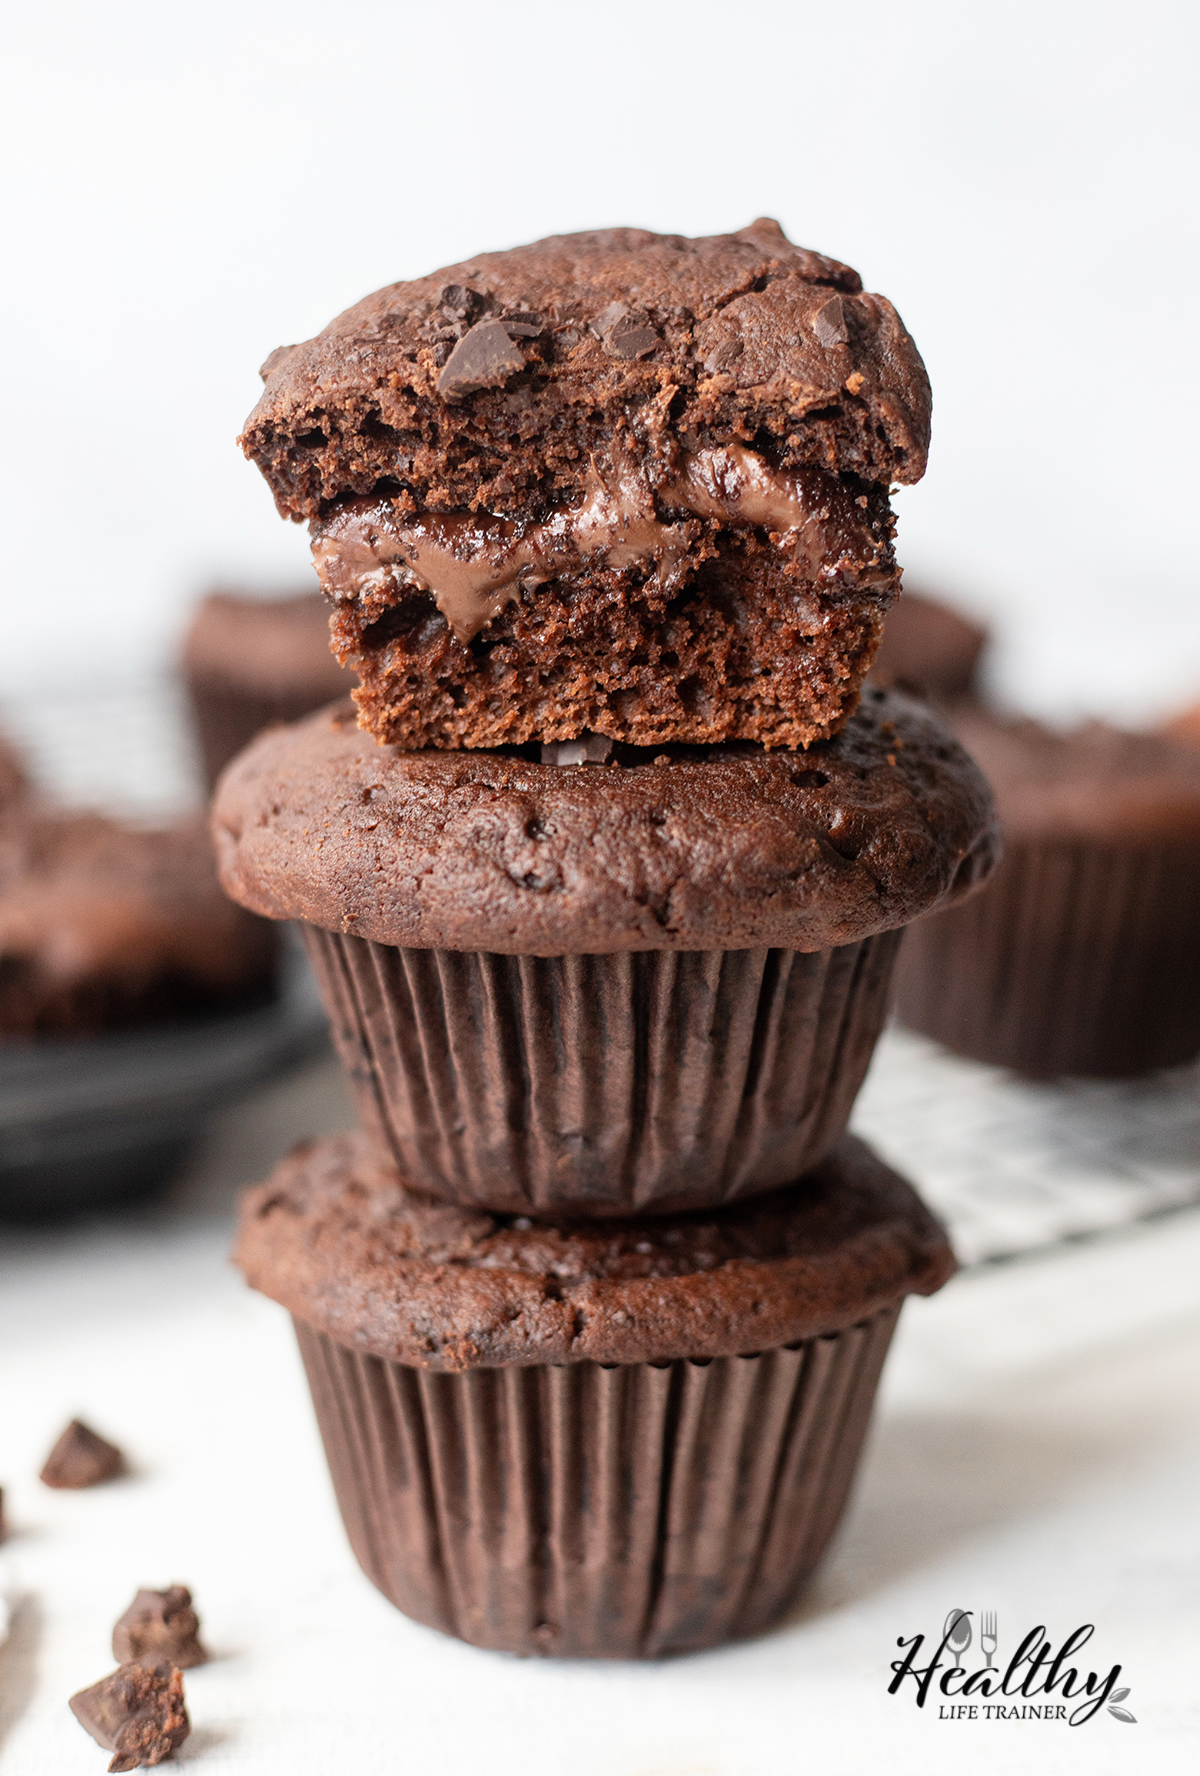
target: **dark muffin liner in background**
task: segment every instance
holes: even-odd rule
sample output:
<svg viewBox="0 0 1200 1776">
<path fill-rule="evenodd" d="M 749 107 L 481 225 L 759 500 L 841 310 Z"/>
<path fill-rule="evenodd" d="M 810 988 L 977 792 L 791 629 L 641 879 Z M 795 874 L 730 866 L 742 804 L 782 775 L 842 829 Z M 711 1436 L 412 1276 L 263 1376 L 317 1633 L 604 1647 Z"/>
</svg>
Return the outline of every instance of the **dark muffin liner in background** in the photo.
<svg viewBox="0 0 1200 1776">
<path fill-rule="evenodd" d="M 1200 856 L 1195 845 L 1046 840 L 1012 840 L 990 884 L 977 897 L 908 927 L 896 973 L 896 1010 L 902 1021 L 960 1054 L 1037 1078 L 1064 1076 L 1123 1078 L 1193 1061 L 1200 1052 Z"/>
<path fill-rule="evenodd" d="M 297 1319 L 296 1328 L 342 1516 L 354 1553 L 367 1576 L 405 1615 L 482 1647 L 523 1654 L 637 1659 L 691 1651 L 761 1631 L 781 1614 L 828 1545 L 846 1504 L 883 1363 L 899 1313 L 897 1304 L 842 1332 L 752 1356 L 609 1367 L 591 1363 L 431 1372 L 351 1351 Z"/>
<path fill-rule="evenodd" d="M 436 1196 L 501 1212 L 597 1216 L 707 1208 L 786 1184 L 817 1164 L 842 1136 L 884 1020 L 899 930 L 828 950 L 658 951 L 543 957 L 405 949 L 304 926 L 305 940 L 363 1123 L 414 1186 Z"/>
<path fill-rule="evenodd" d="M 270 726 L 296 722 L 337 693 L 326 685 L 315 691 L 286 694 L 258 693 L 248 688 L 191 675 L 186 678 L 187 692 L 200 749 L 206 785 L 211 792 L 224 767 L 262 731 Z"/>
</svg>

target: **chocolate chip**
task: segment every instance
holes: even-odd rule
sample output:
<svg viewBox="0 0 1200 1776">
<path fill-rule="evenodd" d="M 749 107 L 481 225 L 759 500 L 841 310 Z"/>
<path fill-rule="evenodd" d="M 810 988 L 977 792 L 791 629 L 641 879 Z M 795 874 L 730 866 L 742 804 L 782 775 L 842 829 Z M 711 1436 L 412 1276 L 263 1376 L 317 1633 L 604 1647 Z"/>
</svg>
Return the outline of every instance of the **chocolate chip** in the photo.
<svg viewBox="0 0 1200 1776">
<path fill-rule="evenodd" d="M 477 319 L 488 305 L 488 298 L 479 292 L 464 285 L 451 284 L 444 287 L 441 293 L 441 302 L 445 309 L 458 319 L 470 323 Z"/>
<path fill-rule="evenodd" d="M 704 360 L 704 367 L 711 374 L 718 374 L 726 370 L 745 350 L 744 342 L 741 338 L 735 337 L 721 341 Z"/>
<path fill-rule="evenodd" d="M 817 311 L 812 319 L 812 328 L 821 344 L 827 348 L 847 343 L 849 337 L 842 298 L 836 295 L 829 298 Z"/>
<path fill-rule="evenodd" d="M 544 331 L 544 323 L 539 315 L 523 312 L 514 315 L 501 317 L 501 323 L 511 337 L 526 337 L 531 338 L 539 336 Z"/>
<path fill-rule="evenodd" d="M 635 315 L 621 301 L 613 301 L 590 323 L 591 331 L 599 337 L 607 354 L 625 359 L 632 359 L 649 355 L 661 342 L 660 335 L 644 315 Z"/>
<path fill-rule="evenodd" d="M 199 1639 L 199 1618 L 192 1605 L 191 1593 L 187 1587 L 176 1584 L 163 1591 L 139 1589 L 133 1601 L 114 1626 L 112 1642 L 113 1654 L 119 1663 L 165 1659 L 178 1668 L 187 1669 L 206 1662 L 209 1656 Z"/>
<path fill-rule="evenodd" d="M 660 334 L 648 323 L 631 316 L 617 322 L 603 337 L 603 348 L 607 354 L 624 359 L 635 359 L 647 356 L 661 343 Z"/>
<path fill-rule="evenodd" d="M 278 347 L 271 351 L 259 369 L 260 377 L 265 384 L 269 377 L 295 348 L 292 344 Z"/>
<path fill-rule="evenodd" d="M 121 1450 L 101 1437 L 80 1420 L 74 1419 L 63 1431 L 47 1458 L 40 1475 L 42 1482 L 48 1486 L 60 1489 L 82 1489 L 116 1477 L 125 1470 L 125 1462 Z"/>
<path fill-rule="evenodd" d="M 602 339 L 621 321 L 630 317 L 630 311 L 625 303 L 613 300 L 590 324 L 590 328 L 597 337 Z"/>
<path fill-rule="evenodd" d="M 438 392 L 446 400 L 455 400 L 479 389 L 502 386 L 509 378 L 524 368 L 524 359 L 519 349 L 510 339 L 504 323 L 488 319 L 478 323 L 469 330 L 454 348 L 438 378 Z"/>
<path fill-rule="evenodd" d="M 613 753 L 614 741 L 607 736 L 588 733 L 576 739 L 541 745 L 541 763 L 563 766 L 578 766 L 586 763 L 605 764 Z"/>
<path fill-rule="evenodd" d="M 189 1734 L 190 1725 L 185 1705 L 181 1672 L 166 1661 L 151 1665 L 125 1663 L 110 1675 L 70 1698 L 69 1706 L 80 1723 L 99 1745 L 115 1753 L 108 1767 L 109 1772 L 123 1772 L 158 1764 L 177 1750 Z"/>
</svg>

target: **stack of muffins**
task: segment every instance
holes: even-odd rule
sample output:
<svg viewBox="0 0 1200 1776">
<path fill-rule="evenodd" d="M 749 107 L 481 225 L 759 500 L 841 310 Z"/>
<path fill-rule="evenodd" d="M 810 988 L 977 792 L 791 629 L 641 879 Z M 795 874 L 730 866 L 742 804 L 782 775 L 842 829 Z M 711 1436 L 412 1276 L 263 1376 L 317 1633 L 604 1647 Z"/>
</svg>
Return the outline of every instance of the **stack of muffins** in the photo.
<svg viewBox="0 0 1200 1776">
<path fill-rule="evenodd" d="M 686 1650 L 755 1631 L 780 1613 L 829 1540 L 846 1499 L 887 1345 L 905 1294 L 936 1290 L 954 1266 L 942 1231 L 908 1185 L 844 1130 L 882 1022 L 900 927 L 982 882 L 996 849 L 987 785 L 938 720 L 906 694 L 862 687 L 897 580 L 887 486 L 923 473 L 930 409 L 924 366 L 893 309 L 845 266 L 790 245 L 774 222 L 695 242 L 626 229 L 567 237 L 479 259 L 369 297 L 307 344 L 274 353 L 243 441 L 288 517 L 310 520 L 339 656 L 361 679 L 350 703 L 260 736 L 222 776 L 213 825 L 226 890 L 255 913 L 301 921 L 361 1116 L 363 1132 L 299 1149 L 246 1201 L 236 1257 L 249 1281 L 293 1313 L 344 1520 L 365 1572 L 406 1613 L 480 1645 L 525 1653 L 634 1657 Z"/>
</svg>

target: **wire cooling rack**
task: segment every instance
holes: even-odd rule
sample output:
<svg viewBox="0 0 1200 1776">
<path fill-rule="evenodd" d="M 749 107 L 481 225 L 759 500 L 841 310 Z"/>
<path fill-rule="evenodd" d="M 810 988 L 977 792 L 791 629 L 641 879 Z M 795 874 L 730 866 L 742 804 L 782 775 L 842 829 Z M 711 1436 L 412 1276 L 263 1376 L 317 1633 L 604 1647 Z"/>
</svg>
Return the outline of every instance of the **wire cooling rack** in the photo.
<svg viewBox="0 0 1200 1776">
<path fill-rule="evenodd" d="M 1132 1082 L 1032 1084 L 1002 1071 L 960 1059 L 895 1025 L 884 1034 L 854 1113 L 853 1127 L 915 1183 L 946 1222 L 964 1263 L 980 1264 L 1018 1257 L 1200 1202 L 1200 1066 Z M 39 787 L 61 803 L 101 806 L 139 823 L 164 820 L 201 805 L 203 790 L 182 686 L 165 677 L 151 682 L 34 699 L 13 698 L 0 707 L 0 727 L 25 751 Z"/>
<path fill-rule="evenodd" d="M 198 809 L 203 803 L 202 777 L 183 685 L 167 677 L 134 684 L 95 688 L 83 687 L 56 694 L 6 698 L 0 706 L 0 729 L 23 754 L 37 788 L 55 802 L 70 806 L 95 807 L 138 824 L 156 824 Z"/>
<path fill-rule="evenodd" d="M 928 1040 L 894 1025 L 882 1037 L 851 1125 L 915 1183 L 948 1225 L 963 1263 L 991 1263 L 1112 1229 L 1200 1202 L 1200 1068 L 1192 1066 L 1128 1082 L 1069 1081 L 1034 1085 L 1002 1070 L 955 1057 Z"/>
</svg>

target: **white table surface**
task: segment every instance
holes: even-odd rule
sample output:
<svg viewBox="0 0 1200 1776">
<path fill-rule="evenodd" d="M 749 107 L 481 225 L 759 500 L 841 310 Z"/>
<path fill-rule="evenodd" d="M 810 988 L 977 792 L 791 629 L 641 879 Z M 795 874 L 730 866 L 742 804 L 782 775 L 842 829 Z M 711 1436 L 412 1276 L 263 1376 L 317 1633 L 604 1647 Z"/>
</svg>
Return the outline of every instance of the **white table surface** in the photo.
<svg viewBox="0 0 1200 1776">
<path fill-rule="evenodd" d="M 342 1535 L 289 1327 L 281 1310 L 246 1291 L 225 1261 L 234 1193 L 299 1136 L 344 1126 L 350 1117 L 336 1068 L 322 1061 L 228 1115 L 167 1201 L 55 1232 L 5 1232 L 0 1260 L 0 1469 L 15 1535 L 0 1553 L 0 1582 L 16 1602 L 12 1636 L 0 1653 L 0 1768 L 6 1776 L 88 1776 L 106 1761 L 67 1710 L 67 1696 L 110 1670 L 110 1628 L 138 1585 L 191 1584 L 216 1658 L 185 1679 L 194 1729 L 178 1762 L 256 1776 L 321 1776 L 346 1770 L 436 1776 L 790 1776 L 790 1772 L 1171 1772 L 1195 1769 L 1200 1741 L 1194 1658 L 1200 1645 L 1200 1211 L 1191 1209 L 1023 1260 L 978 1268 L 905 1311 L 853 1507 L 825 1564 L 784 1626 L 754 1642 L 649 1667 L 522 1661 L 474 1650 L 407 1622 L 361 1578 Z M 950 1721 L 885 1693 L 898 1636 L 937 1631 L 952 1607 L 998 1611 L 1001 1662 L 1022 1631 L 1042 1621 L 1056 1638 L 1092 1621 L 1096 1664 L 1121 1663 L 1136 1724 Z M 86 1493 L 51 1493 L 34 1477 L 59 1428 L 76 1412 L 122 1444 L 136 1464 L 132 1477 Z"/>
</svg>

